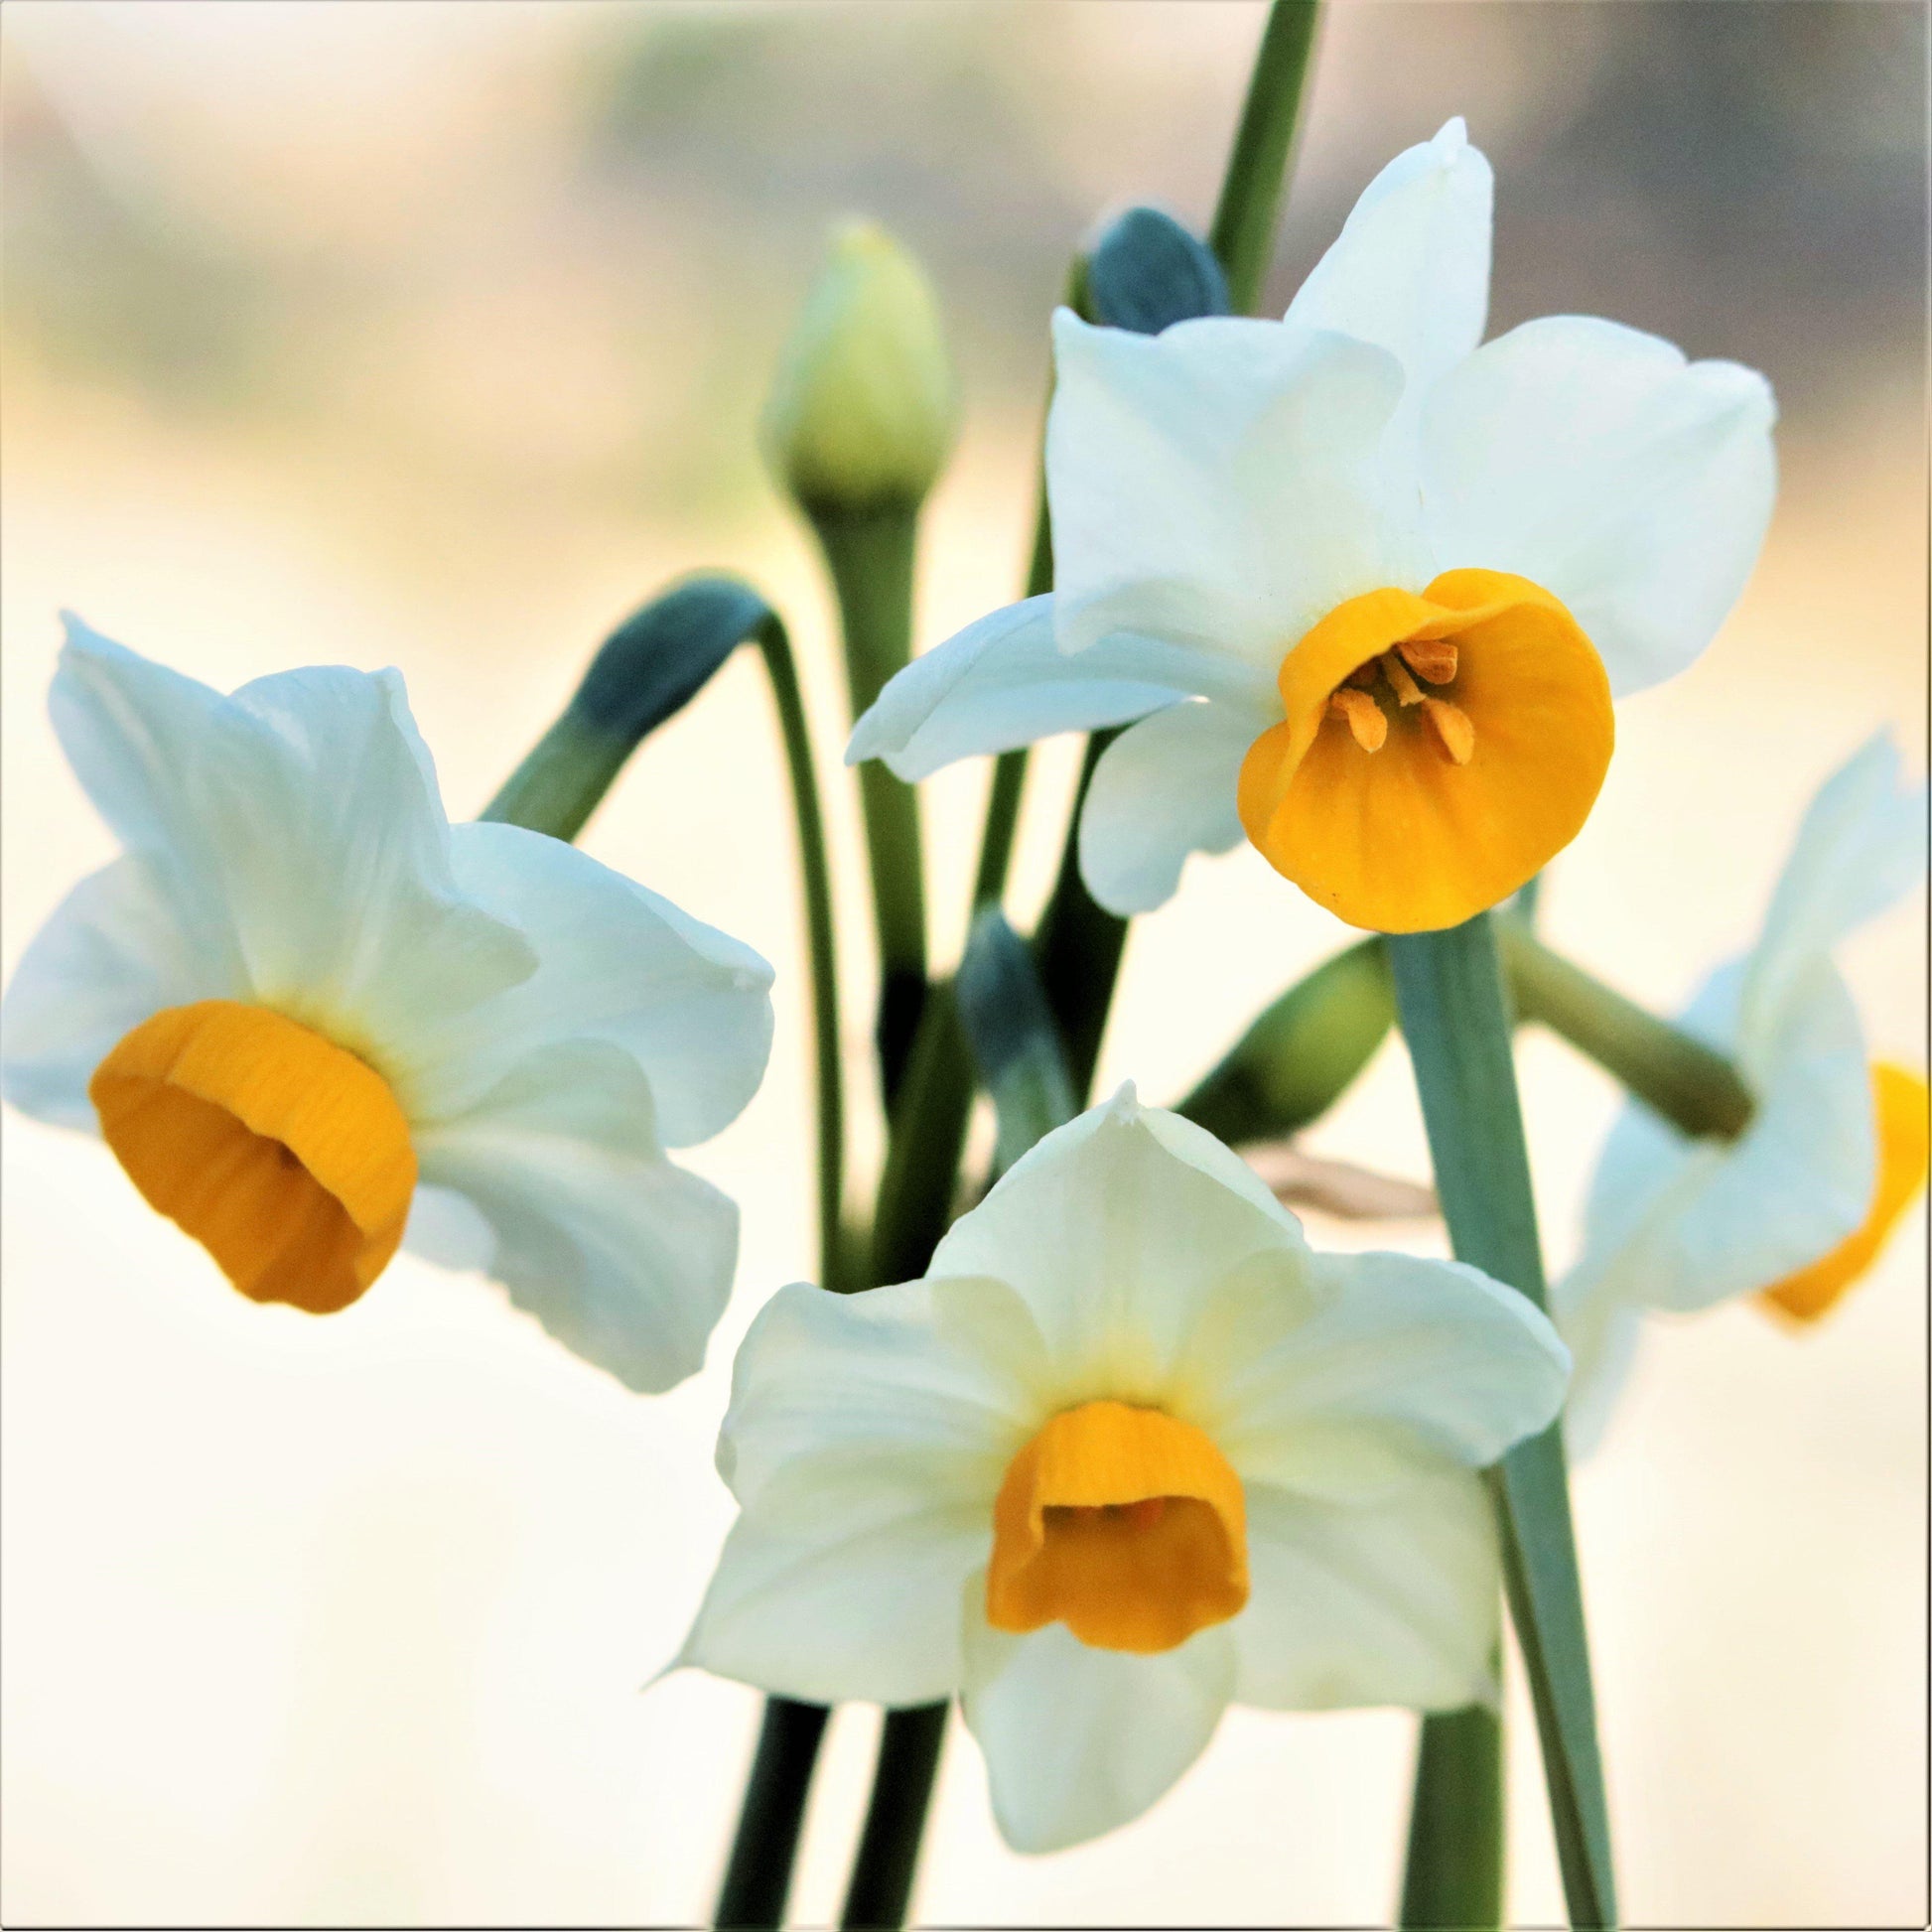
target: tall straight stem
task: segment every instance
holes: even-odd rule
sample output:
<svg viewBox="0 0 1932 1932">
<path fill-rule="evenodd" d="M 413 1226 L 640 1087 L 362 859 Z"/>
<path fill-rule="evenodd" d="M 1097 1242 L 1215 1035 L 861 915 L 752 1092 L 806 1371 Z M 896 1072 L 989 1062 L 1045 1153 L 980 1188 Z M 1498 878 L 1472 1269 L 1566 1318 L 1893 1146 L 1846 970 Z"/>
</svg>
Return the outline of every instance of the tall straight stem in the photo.
<svg viewBox="0 0 1932 1932">
<path fill-rule="evenodd" d="M 1209 244 L 1226 273 L 1232 311 L 1238 315 L 1254 314 L 1271 261 L 1279 212 L 1313 49 L 1318 12 L 1315 0 L 1274 0 L 1264 29 L 1210 231 Z"/>
<path fill-rule="evenodd" d="M 715 1922 L 719 1928 L 755 1929 L 759 1932 L 782 1924 L 807 1797 L 829 1712 L 824 1708 L 772 1696 L 766 1701 L 759 1741 L 742 1808 L 740 1824 L 717 1906 Z"/>
<path fill-rule="evenodd" d="M 896 1096 L 918 1023 L 926 982 L 925 916 L 917 794 L 877 759 L 859 767 L 881 975 L 877 1035 L 884 1089 L 889 1108 Z M 888 680 L 909 661 L 917 504 L 892 503 L 861 511 L 813 507 L 812 523 L 826 558 L 840 608 L 849 700 L 854 719 L 871 706 Z"/>
<path fill-rule="evenodd" d="M 865 1824 L 840 1921 L 847 1931 L 898 1928 L 905 1922 L 926 1818 L 951 1705 L 945 1702 L 886 1711 L 876 1773 Z"/>
<path fill-rule="evenodd" d="M 1483 1705 L 1428 1715 L 1422 1723 L 1399 1920 L 1404 1929 L 1494 1928 L 1502 1923 L 1504 1883 L 1504 1797 L 1502 1725 L 1499 1713 Z"/>
<path fill-rule="evenodd" d="M 1511 1043 L 1512 1025 L 1491 920 L 1486 913 L 1449 930 L 1389 937 L 1400 1019 L 1414 1067 L 1441 1200 L 1454 1254 L 1545 1307 L 1545 1285 Z M 1571 1918 L 1579 1926 L 1607 1926 L 1615 1921 L 1609 1832 L 1560 1421 L 1512 1450 L 1488 1476 L 1499 1514 L 1506 1591 L 1534 1700 L 1556 1840 Z"/>
<path fill-rule="evenodd" d="M 1088 738 L 1055 884 L 1035 935 L 1035 957 L 1041 984 L 1061 1031 L 1072 1089 L 1083 1105 L 1089 1095 L 1124 950 L 1128 921 L 1102 908 L 1086 889 L 1078 864 L 1078 827 L 1093 774 L 1103 753 L 1120 733 L 1106 730 Z"/>
</svg>

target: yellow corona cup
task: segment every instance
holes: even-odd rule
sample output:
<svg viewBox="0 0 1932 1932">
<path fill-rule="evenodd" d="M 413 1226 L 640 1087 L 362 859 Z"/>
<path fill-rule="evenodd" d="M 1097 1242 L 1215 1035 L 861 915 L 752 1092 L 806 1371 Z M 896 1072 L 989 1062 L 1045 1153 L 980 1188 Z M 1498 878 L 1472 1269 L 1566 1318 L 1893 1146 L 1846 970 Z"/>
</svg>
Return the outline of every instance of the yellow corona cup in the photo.
<svg viewBox="0 0 1932 1932">
<path fill-rule="evenodd" d="M 1093 897 L 1120 915 L 1153 909 L 1174 893 L 1186 856 L 1250 840 L 1275 869 L 1348 923 L 1395 933 L 1454 925 L 1518 889 L 1574 837 L 1588 815 L 1613 748 L 1610 701 L 1672 675 L 1698 657 L 1743 587 L 1761 543 L 1774 493 L 1773 401 L 1761 376 L 1729 362 L 1694 362 L 1657 338 L 1589 317 L 1547 317 L 1485 344 L 1491 173 L 1456 121 L 1383 170 L 1281 323 L 1217 317 L 1142 337 L 1055 317 L 1056 386 L 1045 451 L 1056 559 L 1053 593 L 988 616 L 897 676 L 854 730 L 849 759 L 882 758 L 903 778 L 1067 730 L 1126 727 L 1097 762 L 1079 825 L 1079 864 Z"/>
<path fill-rule="evenodd" d="M 30 1115 L 99 1133 L 145 1200 L 200 1243 L 231 1285 L 249 1299 L 329 1315 L 361 1299 L 407 1239 L 435 1259 L 487 1272 L 566 1345 L 637 1389 L 660 1390 L 695 1370 L 730 1288 L 738 1234 L 734 1203 L 666 1159 L 665 1148 L 709 1138 L 742 1108 L 760 1078 L 770 1035 L 769 970 L 754 953 L 560 842 L 504 824 L 449 826 L 397 675 L 315 668 L 267 677 L 225 697 L 70 622 L 51 708 L 70 762 L 126 851 L 75 889 L 25 952 L 0 1011 L 0 1069 L 8 1099 Z"/>
</svg>

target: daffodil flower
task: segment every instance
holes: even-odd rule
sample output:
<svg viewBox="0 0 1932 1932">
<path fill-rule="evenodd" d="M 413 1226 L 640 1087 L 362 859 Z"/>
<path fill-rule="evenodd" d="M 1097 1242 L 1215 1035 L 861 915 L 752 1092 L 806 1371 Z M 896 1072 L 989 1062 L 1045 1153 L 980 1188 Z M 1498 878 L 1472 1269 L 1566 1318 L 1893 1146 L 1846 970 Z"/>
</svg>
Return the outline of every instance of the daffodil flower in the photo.
<svg viewBox="0 0 1932 1932">
<path fill-rule="evenodd" d="M 1612 753 L 1612 700 L 1677 673 L 1699 656 L 1740 592 L 1761 544 L 1774 492 L 1771 393 L 1760 375 L 1727 361 L 1689 362 L 1671 344 L 1600 319 L 1544 317 L 1485 344 L 1492 175 L 1456 120 L 1381 172 L 1281 322 L 1221 318 L 1182 322 L 1152 339 L 1054 317 L 1056 374 L 1045 456 L 1055 554 L 1055 591 L 984 618 L 898 674 L 853 732 L 849 759 L 883 758 L 902 779 L 1063 731 L 1131 725 L 1097 763 L 1078 832 L 1081 872 L 1096 900 L 1121 915 L 1150 910 L 1172 896 L 1190 851 L 1224 852 L 1245 834 L 1276 869 L 1349 923 L 1390 932 L 1445 927 L 1494 903 L 1532 877 L 1585 823 Z"/>
<path fill-rule="evenodd" d="M 1641 1104 L 1626 1105 L 1608 1137 L 1587 1197 L 1582 1259 L 1552 1293 L 1559 1323 L 1579 1360 L 1569 1428 L 1582 1447 L 1597 1439 L 1631 1362 L 1644 1310 L 1692 1312 L 1742 1295 L 1758 1295 L 1768 1310 L 1797 1323 L 1820 1319 L 1869 1267 L 1927 1174 L 1927 1085 L 1916 1071 L 1870 1060 L 1856 1006 L 1831 956 L 1848 933 L 1906 894 L 1926 870 L 1926 787 L 1902 784 L 1898 752 L 1881 732 L 1825 782 L 1807 811 L 1752 950 L 1711 974 L 1678 1024 L 1732 1057 L 1756 1104 L 1749 1126 L 1734 1142 L 1689 1139 Z"/>
<path fill-rule="evenodd" d="M 0 1014 L 0 1080 L 13 1103 L 37 1118 L 100 1133 L 147 1201 L 198 1239 L 243 1296 L 325 1314 L 365 1294 L 406 1237 L 486 1270 L 560 1340 L 635 1389 L 659 1391 L 695 1371 L 729 1291 L 738 1246 L 735 1204 L 663 1154 L 717 1133 L 756 1091 L 769 1047 L 769 969 L 755 953 L 557 840 L 501 824 L 449 825 L 398 675 L 319 667 L 262 678 L 225 697 L 69 621 L 50 710 L 72 768 L 126 851 L 75 888 L 25 951 Z"/>
<path fill-rule="evenodd" d="M 1498 1589 L 1494 1521 L 1475 1470 L 1551 1420 L 1561 1403 L 1568 1358 L 1551 1325 L 1521 1298 L 1468 1267 L 1390 1254 L 1316 1255 L 1267 1187 L 1223 1145 L 1176 1115 L 1138 1105 L 1132 1087 L 1041 1140 L 942 1240 L 925 1279 L 848 1297 L 793 1284 L 761 1310 L 740 1352 L 718 1464 L 742 1506 L 681 1660 L 797 1699 L 913 1705 L 958 1694 L 987 1760 L 997 1821 L 1016 1849 L 1046 1851 L 1107 1833 L 1153 1805 L 1200 1753 L 1230 1701 L 1282 1710 L 1382 1704 L 1445 1709 L 1491 1697 Z"/>
</svg>

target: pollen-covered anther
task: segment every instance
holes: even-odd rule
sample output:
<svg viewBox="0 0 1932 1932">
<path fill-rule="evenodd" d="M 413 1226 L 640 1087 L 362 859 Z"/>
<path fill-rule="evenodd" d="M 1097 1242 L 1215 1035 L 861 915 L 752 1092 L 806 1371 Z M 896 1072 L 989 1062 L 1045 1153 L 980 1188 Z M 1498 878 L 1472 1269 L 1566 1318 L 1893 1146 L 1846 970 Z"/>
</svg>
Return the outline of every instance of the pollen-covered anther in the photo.
<svg viewBox="0 0 1932 1932">
<path fill-rule="evenodd" d="M 1430 684 L 1439 685 L 1452 681 L 1457 674 L 1459 659 L 1458 646 L 1451 640 L 1407 638 L 1397 641 L 1394 649 L 1418 677 Z"/>
<path fill-rule="evenodd" d="M 1467 764 L 1472 757 L 1475 743 L 1474 728 L 1466 713 L 1452 703 L 1435 698 L 1423 698 L 1424 716 L 1432 727 L 1440 747 L 1452 762 L 1459 766 Z"/>
<path fill-rule="evenodd" d="M 1351 684 L 1334 690 L 1330 698 L 1330 708 L 1344 719 L 1356 743 L 1363 751 L 1371 753 L 1380 751 L 1387 739 L 1388 727 L 1387 717 L 1372 696 Z"/>
<path fill-rule="evenodd" d="M 1396 651 L 1385 652 L 1376 662 L 1386 676 L 1402 707 L 1407 708 L 1425 702 L 1425 695 Z"/>
</svg>

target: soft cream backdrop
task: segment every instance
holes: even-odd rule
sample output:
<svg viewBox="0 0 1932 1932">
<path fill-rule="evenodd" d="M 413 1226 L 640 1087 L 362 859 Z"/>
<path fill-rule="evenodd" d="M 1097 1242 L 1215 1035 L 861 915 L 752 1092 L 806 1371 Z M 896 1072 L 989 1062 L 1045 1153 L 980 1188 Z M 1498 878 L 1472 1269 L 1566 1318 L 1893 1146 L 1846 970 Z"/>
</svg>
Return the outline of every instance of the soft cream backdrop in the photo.
<svg viewBox="0 0 1932 1932">
<path fill-rule="evenodd" d="M 663 1400 L 635 1400 L 554 1348 L 483 1287 L 401 1259 L 360 1307 L 326 1323 L 243 1305 L 186 1239 L 146 1212 L 98 1146 L 6 1117 L 4 1914 L 33 1922 L 689 1922 L 709 1903 L 757 1707 L 750 1692 L 687 1675 L 641 1689 L 678 1642 L 730 1513 L 709 1459 L 734 1342 L 761 1298 L 809 1267 L 808 1093 L 791 839 L 763 689 L 744 660 L 653 743 L 589 830 L 587 848 L 759 947 L 780 970 L 772 1074 L 741 1122 L 691 1160 L 745 1204 L 740 1290 L 704 1375 Z M 177 409 L 161 389 L 15 344 L 4 414 L 4 938 L 8 965 L 68 885 L 111 851 L 59 759 L 42 708 L 63 604 L 126 642 L 221 685 L 312 660 L 402 666 L 454 814 L 474 812 L 563 696 L 598 629 L 676 569 L 704 561 L 747 569 L 793 615 L 813 674 L 826 765 L 838 758 L 825 602 L 808 553 L 769 498 L 631 501 L 609 475 L 650 407 L 668 424 L 709 363 L 692 332 L 632 317 L 618 348 L 649 364 L 640 386 L 574 341 L 570 277 L 554 264 L 526 287 L 439 285 L 437 316 L 400 301 L 371 341 L 347 333 L 302 352 L 366 358 L 361 442 L 231 396 Z M 1925 1911 L 1925 1352 L 1922 1209 L 1874 1276 L 1822 1333 L 1797 1341 L 1740 1308 L 1656 1332 L 1607 1449 L 1580 1475 L 1578 1496 L 1628 1918 L 1646 1924 L 1917 1924 Z M 1669 1003 L 1748 934 L 1810 788 L 1876 723 L 1895 723 L 1922 763 L 1925 497 L 1914 362 L 1882 363 L 1784 439 L 1785 486 L 1768 553 L 1743 607 L 1693 674 L 1627 707 L 1603 802 L 1550 887 L 1549 930 L 1632 994 Z M 152 7 L 128 12 L 10 6 L 16 126 L 28 69 L 110 178 L 158 182 L 239 247 L 459 252 L 476 198 L 536 196 L 551 122 L 507 74 L 503 50 L 552 61 L 589 31 L 582 9 Z M 950 1749 L 919 1897 L 935 1922 L 1380 1922 L 1393 1898 L 1413 1722 L 1388 1713 L 1303 1719 L 1235 1713 L 1200 1767 L 1145 1822 L 1103 1845 L 1030 1862 L 999 1846 L 969 1739 Z M 1245 851 L 1192 869 L 1180 898 L 1136 930 L 1102 1075 L 1171 1098 L 1276 989 L 1344 936 Z M 1010 595 L 1025 537 L 1032 389 L 988 382 L 927 526 L 926 640 Z M 1255 15 L 1241 9 L 1082 10 L 1069 30 L 1112 89 L 1208 112 L 1215 153 Z M 1540 1036 L 1522 1056 L 1548 1245 L 1561 1263 L 1614 1095 L 1600 1076 Z M 1880 1048 L 1923 1063 L 1923 898 L 1858 938 L 1844 959 Z M 806 1921 L 835 1914 L 877 1716 L 849 1711 L 835 1725 L 794 1903 Z M 1415 1175 L 1426 1162 L 1399 1047 L 1391 1046 L 1314 1145 Z M 1512 1905 L 1532 1923 L 1561 1912 L 1526 1714 L 1518 1714 Z M 939 944 L 956 947 L 980 772 L 951 772 L 929 788 Z M 1361 8 L 1337 28 L 1308 168 L 1320 181 L 1377 51 Z M 1038 903 L 1069 769 L 1063 745 L 1040 759 L 1014 905 Z M 1125 136 L 1074 171 L 1080 197 L 1162 187 L 1163 138 Z M 1468 75 L 1449 61 L 1436 89 L 1408 82 L 1388 146 L 1429 133 Z M 854 811 L 834 803 L 850 929 L 863 929 Z M 868 972 L 847 957 L 848 1042 L 859 1064 Z"/>
</svg>

